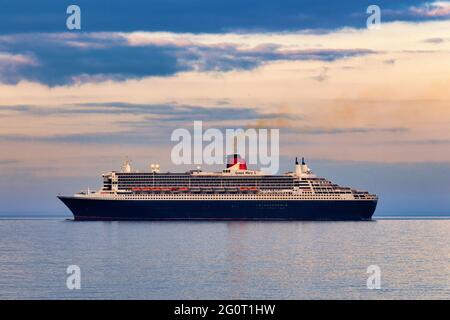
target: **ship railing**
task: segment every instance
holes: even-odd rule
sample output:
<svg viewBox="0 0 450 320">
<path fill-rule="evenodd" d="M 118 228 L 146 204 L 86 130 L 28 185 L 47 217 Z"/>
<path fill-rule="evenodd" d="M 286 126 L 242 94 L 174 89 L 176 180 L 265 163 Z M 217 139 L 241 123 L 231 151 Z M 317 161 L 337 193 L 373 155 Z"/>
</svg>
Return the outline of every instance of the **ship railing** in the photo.
<svg viewBox="0 0 450 320">
<path fill-rule="evenodd" d="M 134 187 L 122 191 L 130 191 L 134 193 L 142 194 L 153 193 L 201 193 L 199 192 L 208 193 L 256 193 L 261 192 L 261 188 L 251 187 L 246 187 L 214 186 L 194 186 L 189 188 L 187 187 Z"/>
</svg>

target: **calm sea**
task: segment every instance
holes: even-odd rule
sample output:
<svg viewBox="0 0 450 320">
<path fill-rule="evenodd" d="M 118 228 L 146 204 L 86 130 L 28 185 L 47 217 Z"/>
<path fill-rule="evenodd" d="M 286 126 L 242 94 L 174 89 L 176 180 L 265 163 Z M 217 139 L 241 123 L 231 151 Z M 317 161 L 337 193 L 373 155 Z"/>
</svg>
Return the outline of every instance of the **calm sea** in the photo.
<svg viewBox="0 0 450 320">
<path fill-rule="evenodd" d="M 365 299 L 450 299 L 450 220 L 381 220 L 370 222 L 98 222 L 75 222 L 62 219 L 0 220 L 0 299 L 42 298 L 59 299 L 71 298 L 118 299 L 344 299 L 350 298 Z M 66 270 L 69 265 L 78 265 L 81 271 L 81 290 L 69 290 L 66 285 Z M 367 289 L 367 267 L 377 265 L 381 272 L 381 290 Z"/>
</svg>

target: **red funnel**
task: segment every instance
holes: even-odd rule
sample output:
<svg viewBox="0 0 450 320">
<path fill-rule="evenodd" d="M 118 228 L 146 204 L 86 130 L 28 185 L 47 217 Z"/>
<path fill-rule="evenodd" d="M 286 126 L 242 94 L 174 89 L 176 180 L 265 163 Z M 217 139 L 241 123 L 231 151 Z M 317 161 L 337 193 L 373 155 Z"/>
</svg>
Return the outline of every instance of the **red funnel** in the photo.
<svg viewBox="0 0 450 320">
<path fill-rule="evenodd" d="M 228 168 L 234 165 L 239 162 L 240 163 L 239 168 L 239 169 L 243 170 L 247 170 L 247 167 L 245 159 L 244 159 L 239 156 L 241 155 L 235 154 L 227 157 L 227 168 Z"/>
</svg>

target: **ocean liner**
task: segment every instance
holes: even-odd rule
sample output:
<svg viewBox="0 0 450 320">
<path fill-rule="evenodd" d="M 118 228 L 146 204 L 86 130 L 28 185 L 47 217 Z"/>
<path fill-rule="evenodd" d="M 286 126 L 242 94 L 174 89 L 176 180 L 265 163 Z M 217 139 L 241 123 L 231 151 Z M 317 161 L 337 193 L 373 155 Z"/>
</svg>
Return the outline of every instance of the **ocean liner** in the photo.
<svg viewBox="0 0 450 320">
<path fill-rule="evenodd" d="M 128 161 L 124 163 L 120 172 L 113 171 L 103 174 L 103 187 L 96 191 L 83 191 L 71 196 L 57 196 L 72 212 L 75 220 L 339 220 L 370 220 L 376 208 L 378 197 L 368 192 L 340 186 L 326 179 L 318 177 L 309 169 L 303 158 L 300 164 L 296 159 L 294 171 L 279 175 L 268 175 L 258 171 L 248 169 L 245 160 L 235 153 L 228 159 L 226 168 L 219 172 L 204 172 L 199 169 L 181 173 L 159 172 L 159 166 L 153 164 L 150 172 L 134 172 Z"/>
</svg>

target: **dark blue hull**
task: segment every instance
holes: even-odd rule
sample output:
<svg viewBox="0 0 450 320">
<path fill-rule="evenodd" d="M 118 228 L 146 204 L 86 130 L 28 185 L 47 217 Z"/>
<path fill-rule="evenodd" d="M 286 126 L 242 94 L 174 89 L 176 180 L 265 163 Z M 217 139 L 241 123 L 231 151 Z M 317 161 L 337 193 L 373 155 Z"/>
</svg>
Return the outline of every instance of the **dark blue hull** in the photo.
<svg viewBox="0 0 450 320">
<path fill-rule="evenodd" d="M 314 200 L 288 201 L 284 200 L 276 201 L 247 201 L 243 200 L 229 201 L 205 201 L 189 200 L 183 201 L 177 200 L 173 201 L 167 200 L 104 200 L 86 199 L 71 197 L 58 197 L 73 213 L 75 220 L 332 220 L 336 221 L 353 220 L 370 220 L 376 208 L 377 200 L 354 200 L 338 201 L 328 200 L 324 201 Z"/>
</svg>

